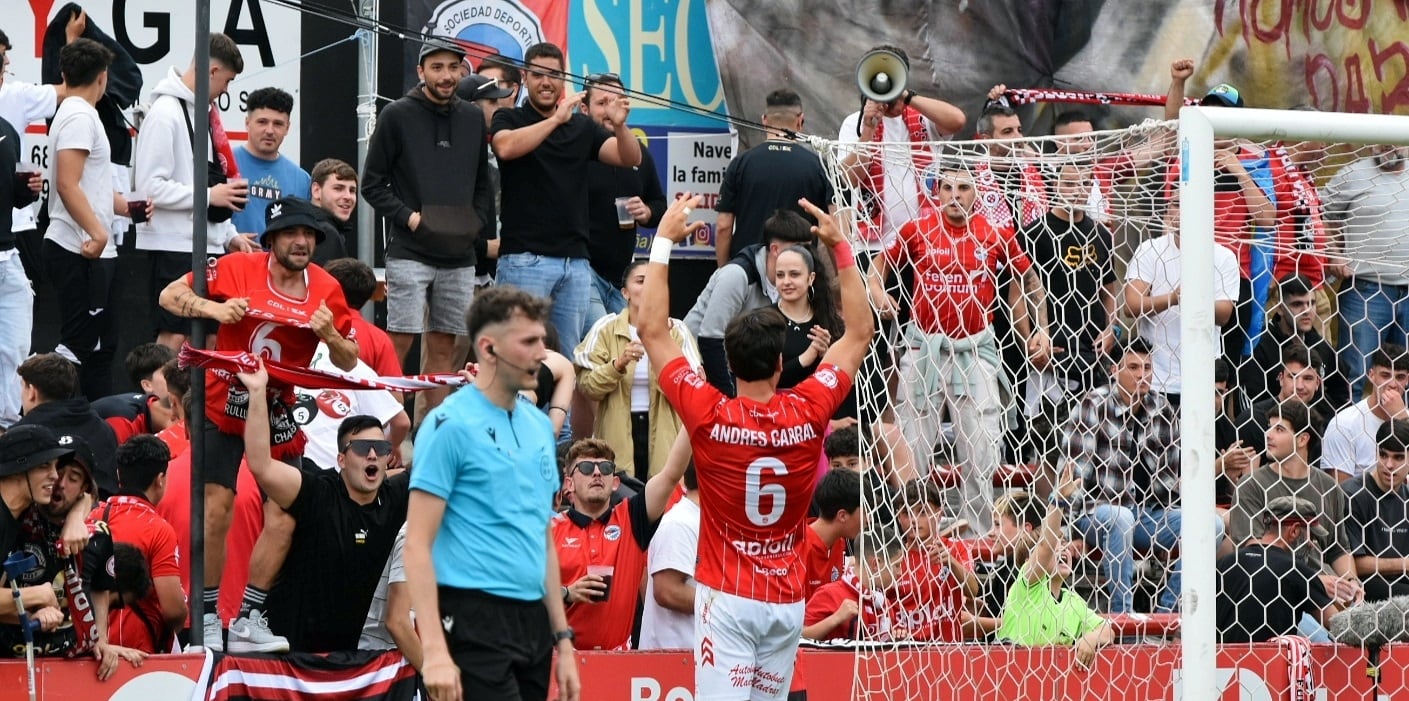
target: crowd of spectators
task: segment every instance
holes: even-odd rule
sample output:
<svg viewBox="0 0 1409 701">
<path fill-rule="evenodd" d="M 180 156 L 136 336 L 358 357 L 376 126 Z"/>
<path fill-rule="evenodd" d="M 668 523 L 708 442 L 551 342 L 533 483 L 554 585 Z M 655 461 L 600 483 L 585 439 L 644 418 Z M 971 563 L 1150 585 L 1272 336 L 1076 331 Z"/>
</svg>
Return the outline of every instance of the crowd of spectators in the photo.
<svg viewBox="0 0 1409 701">
<path fill-rule="evenodd" d="M 470 60 L 456 45 L 428 44 L 418 53 L 417 85 L 382 111 L 363 169 L 329 158 L 307 170 L 280 151 L 294 112 L 292 95 L 271 87 L 250 91 L 244 145 L 231 146 L 215 110 L 194 104 L 195 67 L 175 68 L 154 88 L 135 144 L 113 144 L 96 107 L 109 93 L 108 72 L 131 58 L 91 38 L 82 13 L 68 19 L 60 85 L 26 84 L 7 74 L 0 92 L 0 171 L 15 167 L 19 130 L 51 118 L 49 171 L 0 180 L 0 361 L 0 552 L 78 541 L 74 513 L 107 522 L 114 540 L 136 546 L 148 575 L 115 577 L 115 607 L 97 642 L 106 663 L 174 649 L 195 624 L 206 646 L 238 653 L 399 648 L 416 666 L 441 667 L 448 642 L 418 636 L 411 610 L 426 605 L 415 584 L 432 551 L 415 513 L 416 494 L 439 490 L 451 525 L 461 484 L 438 463 L 457 448 L 407 451 L 420 417 L 439 434 L 448 406 L 491 411 L 445 389 L 404 396 L 385 389 L 294 388 L 263 365 L 207 369 L 206 406 L 195 406 L 178 354 L 196 317 L 218 322 L 215 349 L 369 380 L 397 377 L 413 363 L 427 373 L 514 373 L 506 418 L 486 426 L 487 437 L 550 425 L 560 449 L 547 476 L 559 512 L 547 523 L 562 615 L 579 649 L 688 648 L 700 525 L 698 482 L 685 433 L 638 333 L 646 273 L 633 254 L 668 207 L 651 158 L 629 127 L 630 100 L 619 76 L 594 73 L 581 93 L 566 93 L 561 49 L 539 43 L 519 63 Z M 1154 138 L 1123 153 L 1090 154 L 1091 117 L 1067 110 L 1046 153 L 1024 151 L 1022 119 L 997 85 L 974 122 L 983 154 L 945 162 L 927 144 L 959 132 L 970 117 L 944 100 L 907 91 L 890 104 L 868 101 L 842 124 L 838 179 L 792 133 L 803 125 L 803 101 L 785 87 L 766 96 L 767 139 L 729 164 L 720 193 L 716 270 L 687 316 L 666 326 L 688 365 L 729 397 L 738 389 L 723 339 L 741 316 L 768 308 L 786 328 L 777 389 L 808 379 L 843 331 L 835 261 L 799 200 L 856 208 L 869 292 L 881 327 L 847 401 L 830 422 L 804 544 L 807 638 L 1075 644 L 1082 665 L 1116 636 L 1101 615 L 1180 608 L 1180 417 L 1182 392 L 1178 166 Z M 1225 641 L 1259 640 L 1298 631 L 1316 639 L 1335 609 L 1409 592 L 1409 435 L 1406 270 L 1406 151 L 1378 146 L 1321 184 L 1315 146 L 1218 142 L 1213 319 L 1223 330 L 1217 377 L 1219 627 Z M 152 263 L 151 294 L 160 311 L 152 339 L 124 356 L 134 392 L 113 394 L 117 240 L 130 234 Z M 359 195 L 387 222 L 385 330 L 356 315 L 378 287 L 372 268 L 345 255 Z M 509 323 L 467 312 L 481 295 L 544 319 L 549 347 L 539 359 L 502 342 L 469 344 L 473 329 Z M 56 290 L 63 328 L 56 349 L 30 356 L 29 289 L 26 270 L 41 271 Z M 193 119 L 211 120 L 209 209 L 193 213 L 191 140 Z M 49 565 L 24 584 L 24 607 L 51 633 L 64 620 Z M 1156 209 L 1138 238 L 1128 239 L 1114 184 L 1142 178 Z M 212 98 L 223 94 L 244 69 L 238 46 L 218 33 L 210 37 Z M 190 514 L 190 419 L 205 413 L 205 513 Z M 206 583 L 189 582 L 189 519 L 204 519 Z M 190 270 L 191 218 L 208 218 L 211 265 Z M 1025 492 L 994 489 L 1004 461 L 1033 465 Z M 1140 601 L 1137 560 L 1168 562 L 1158 591 Z M 1166 118 L 1176 118 L 1193 63 L 1174 62 Z M 41 246 L 29 207 L 46 178 L 51 185 Z M 1226 84 L 1202 97 L 1202 105 L 1238 109 L 1244 98 Z M 19 610 L 0 599 L 0 632 L 9 653 Z M 1082 569 L 1096 570 L 1090 603 L 1074 589 Z M 511 287 L 552 302 L 548 307 L 492 291 Z M 200 595 L 206 617 L 189 622 L 188 598 Z M 950 461 L 959 468 L 952 485 L 935 478 Z M 464 553 L 469 568 L 498 553 Z M 210 283 L 204 299 L 192 287 L 203 273 Z"/>
</svg>

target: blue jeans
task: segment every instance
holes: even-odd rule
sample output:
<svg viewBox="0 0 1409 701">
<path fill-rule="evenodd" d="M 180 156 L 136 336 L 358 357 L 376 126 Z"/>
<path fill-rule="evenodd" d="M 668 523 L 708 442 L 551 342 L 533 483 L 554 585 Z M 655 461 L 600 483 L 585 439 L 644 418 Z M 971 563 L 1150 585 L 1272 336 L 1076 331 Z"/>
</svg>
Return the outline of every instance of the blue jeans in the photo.
<svg viewBox="0 0 1409 701">
<path fill-rule="evenodd" d="M 0 379 L 0 428 L 7 428 L 20 419 L 21 404 L 20 385 L 16 375 L 18 366 L 29 355 L 33 318 L 34 295 L 30 282 L 25 273 L 19 252 L 13 249 L 0 255 L 9 255 L 8 259 L 0 260 L 0 321 Z"/>
<path fill-rule="evenodd" d="M 593 273 L 586 259 L 546 257 L 528 253 L 519 253 L 500 257 L 495 284 L 514 286 L 535 295 L 551 299 L 552 303 L 549 320 L 559 336 L 559 351 L 570 358 L 581 339 L 590 301 Z"/>
<path fill-rule="evenodd" d="M 1102 555 L 1102 570 L 1108 581 L 1112 613 L 1129 613 L 1133 608 L 1134 554 L 1136 550 L 1158 549 L 1170 551 L 1179 545 L 1182 521 L 1181 510 L 1137 506 L 1129 507 L 1102 503 L 1090 513 L 1079 518 L 1075 523 L 1088 546 L 1100 548 Z M 1182 556 L 1173 561 L 1166 585 L 1159 595 L 1156 607 L 1157 612 L 1176 612 L 1182 584 Z M 1224 532 L 1222 520 L 1215 515 L 1215 543 L 1220 542 Z"/>
<path fill-rule="evenodd" d="M 621 291 L 616 284 L 603 278 L 594 271 L 593 276 L 593 286 L 588 313 L 583 332 L 583 338 L 594 323 L 607 314 L 613 314 L 620 313 L 626 306 L 626 301 Z"/>
<path fill-rule="evenodd" d="M 1371 279 L 1352 279 L 1342 286 L 1339 296 L 1341 362 L 1348 381 L 1352 400 L 1359 399 L 1368 366 L 1368 358 L 1384 343 L 1405 344 L 1409 323 L 1409 287 L 1380 284 Z"/>
</svg>

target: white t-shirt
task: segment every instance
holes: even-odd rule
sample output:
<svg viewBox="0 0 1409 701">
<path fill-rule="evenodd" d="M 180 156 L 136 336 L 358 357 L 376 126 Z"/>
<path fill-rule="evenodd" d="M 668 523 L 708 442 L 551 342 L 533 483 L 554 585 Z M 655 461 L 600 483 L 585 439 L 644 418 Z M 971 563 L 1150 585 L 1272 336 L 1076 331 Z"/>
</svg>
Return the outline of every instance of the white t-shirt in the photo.
<svg viewBox="0 0 1409 701">
<path fill-rule="evenodd" d="M 402 411 L 404 407 L 386 390 L 318 390 L 297 388 L 294 417 L 308 436 L 304 455 L 324 469 L 337 469 L 337 432 L 342 421 L 352 415 L 363 414 L 375 416 L 384 426 Z M 326 344 L 320 343 L 309 367 L 316 370 L 345 372 L 332 363 Z M 347 374 L 364 379 L 374 379 L 378 375 L 360 359 L 356 367 Z"/>
<path fill-rule="evenodd" d="M 29 124 L 53 116 L 58 106 L 56 86 L 34 84 L 7 78 L 0 85 L 0 116 L 22 135 Z M 12 230 L 16 232 L 28 231 L 36 228 L 34 209 L 38 204 L 33 203 L 25 207 L 14 209 Z M 29 161 L 22 152 L 22 160 Z"/>
<path fill-rule="evenodd" d="M 688 582 L 693 586 L 698 553 L 700 510 L 696 502 L 682 498 L 662 518 L 648 549 L 647 558 L 647 582 L 642 617 L 639 650 L 668 649 L 692 649 L 695 643 L 693 614 L 681 613 L 664 608 L 655 601 L 653 575 L 664 570 L 676 570 L 689 576 Z"/>
<path fill-rule="evenodd" d="M 649 411 L 650 401 L 649 356 L 644 356 L 636 363 L 632 380 L 631 395 L 631 413 Z M 628 326 L 631 341 L 639 342 L 639 336 L 635 326 Z"/>
<path fill-rule="evenodd" d="M 1340 410 L 1327 425 L 1322 444 L 1321 467 L 1329 472 L 1342 472 L 1352 477 L 1357 476 L 1377 463 L 1376 433 L 1384 421 L 1373 414 L 1367 398 Z"/>
<path fill-rule="evenodd" d="M 884 157 L 882 195 L 883 203 L 882 232 L 882 245 L 888 245 L 900 227 L 917 216 L 919 209 L 922 173 L 914 166 L 907 128 L 903 117 L 883 117 L 882 122 L 882 140 L 889 145 L 884 147 Z M 859 143 L 858 127 L 860 111 L 849 114 L 842 122 L 837 140 L 843 145 Z M 940 140 L 935 126 L 927 119 L 922 119 L 931 140 Z"/>
<path fill-rule="evenodd" d="M 1151 388 L 1159 393 L 1181 393 L 1181 308 L 1176 305 L 1160 313 L 1141 316 L 1138 321 L 1139 336 L 1151 347 L 1152 376 Z M 1163 235 L 1140 244 L 1128 265 L 1125 281 L 1140 280 L 1150 284 L 1149 294 L 1155 296 L 1168 294 L 1181 285 L 1183 260 L 1172 235 Z M 1239 264 L 1236 256 L 1226 247 L 1215 244 L 1213 254 L 1215 270 L 1213 278 L 1215 301 L 1237 301 L 1239 289 Z M 1221 337 L 1215 330 L 1215 359 L 1222 356 Z"/>
<path fill-rule="evenodd" d="M 88 151 L 79 181 L 80 189 L 103 229 L 110 229 L 113 215 L 114 190 L 111 167 L 111 152 L 100 118 L 95 108 L 82 98 L 73 96 L 65 99 L 56 113 L 49 131 L 51 157 L 48 178 L 56 188 L 58 181 L 56 175 L 60 152 L 67 150 Z M 56 193 L 49 198 L 50 225 L 44 238 L 75 254 L 80 253 L 82 244 L 91 238 L 69 212 L 62 198 Z M 110 235 L 101 258 L 115 258 L 117 254 L 117 240 Z"/>
</svg>

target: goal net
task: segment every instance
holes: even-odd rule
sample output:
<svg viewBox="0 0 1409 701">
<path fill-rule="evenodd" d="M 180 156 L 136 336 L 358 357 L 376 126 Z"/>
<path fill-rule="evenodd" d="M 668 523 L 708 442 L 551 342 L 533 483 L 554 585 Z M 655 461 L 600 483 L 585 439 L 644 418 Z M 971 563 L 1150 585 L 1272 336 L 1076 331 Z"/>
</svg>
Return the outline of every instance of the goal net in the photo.
<svg viewBox="0 0 1409 701">
<path fill-rule="evenodd" d="M 929 699 L 996 693 L 1001 698 L 1172 698 L 1185 677 L 1179 641 L 1183 562 L 1216 573 L 1216 625 L 1218 687 L 1291 699 L 1317 685 L 1335 698 L 1355 683 L 1313 665 L 1304 638 L 1326 640 L 1325 612 L 1409 592 L 1409 577 L 1391 570 L 1409 551 L 1403 457 L 1409 426 L 1384 419 L 1407 413 L 1409 293 L 1409 148 L 1374 144 L 1216 138 L 1213 180 L 1212 354 L 1192 358 L 1182 351 L 1184 299 L 1183 279 L 1211 277 L 1181 270 L 1180 207 L 1187 194 L 1177 123 L 1152 121 L 1126 129 L 1013 140 L 906 142 L 904 128 L 884 143 L 815 142 L 863 255 L 880 336 L 857 383 L 863 462 L 884 486 L 863 491 L 868 523 L 851 562 L 865 591 L 851 638 L 858 638 L 853 698 Z M 1216 510 L 1183 510 L 1183 411 L 1213 418 Z M 1206 519 L 1217 536 L 1217 552 L 1181 551 L 1181 519 Z M 1187 378 L 1216 383 L 1213 401 L 1183 402 Z"/>
</svg>

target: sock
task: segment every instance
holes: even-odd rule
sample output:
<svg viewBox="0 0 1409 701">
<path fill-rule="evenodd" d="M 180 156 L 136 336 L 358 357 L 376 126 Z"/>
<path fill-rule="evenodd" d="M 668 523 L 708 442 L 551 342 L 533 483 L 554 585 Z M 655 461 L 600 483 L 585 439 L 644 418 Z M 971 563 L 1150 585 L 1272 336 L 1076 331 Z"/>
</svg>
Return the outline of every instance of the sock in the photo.
<svg viewBox="0 0 1409 701">
<path fill-rule="evenodd" d="M 248 584 L 245 589 L 239 613 L 239 618 L 247 618 L 252 610 L 263 610 L 265 602 L 268 592 Z"/>
<path fill-rule="evenodd" d="M 205 614 L 213 614 L 219 617 L 218 605 L 219 599 L 219 586 L 212 588 L 204 588 L 202 592 L 203 607 Z"/>
</svg>

